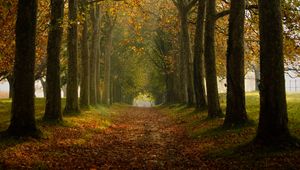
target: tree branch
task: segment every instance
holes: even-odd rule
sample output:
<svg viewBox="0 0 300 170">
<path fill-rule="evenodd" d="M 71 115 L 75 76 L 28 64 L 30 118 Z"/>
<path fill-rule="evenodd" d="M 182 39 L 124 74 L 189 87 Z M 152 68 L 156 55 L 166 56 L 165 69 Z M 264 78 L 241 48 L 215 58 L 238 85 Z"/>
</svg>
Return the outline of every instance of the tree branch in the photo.
<svg viewBox="0 0 300 170">
<path fill-rule="evenodd" d="M 230 14 L 230 10 L 231 9 L 220 12 L 217 14 L 216 13 L 215 20 L 218 20 L 220 18 Z M 246 8 L 246 10 L 257 9 L 258 9 L 258 5 L 247 5 Z"/>
<path fill-rule="evenodd" d="M 179 5 L 177 1 L 176 0 L 172 0 L 173 3 L 176 7 L 177 8 L 179 9 Z"/>
<path fill-rule="evenodd" d="M 103 2 L 105 0 L 92 0 L 87 2 L 89 4 L 100 2 Z M 116 1 L 125 1 L 123 0 L 113 0 Z"/>
<path fill-rule="evenodd" d="M 199 1 L 197 0 L 192 0 L 186 7 L 187 11 L 189 11 L 193 6 L 194 8 L 195 4 Z"/>
</svg>

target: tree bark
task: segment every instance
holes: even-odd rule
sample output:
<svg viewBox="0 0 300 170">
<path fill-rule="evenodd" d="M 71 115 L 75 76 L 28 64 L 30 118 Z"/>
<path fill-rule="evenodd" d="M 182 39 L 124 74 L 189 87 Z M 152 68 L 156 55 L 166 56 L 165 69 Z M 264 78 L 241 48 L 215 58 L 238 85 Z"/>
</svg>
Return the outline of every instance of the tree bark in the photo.
<svg viewBox="0 0 300 170">
<path fill-rule="evenodd" d="M 206 2 L 206 0 L 200 0 L 198 4 L 198 12 L 197 17 L 196 30 L 194 44 L 194 87 L 196 102 L 196 108 L 202 110 L 206 110 L 207 106 L 205 95 L 204 76 L 203 72 L 204 70 L 204 30 L 205 20 L 204 22 L 206 10 L 205 12 Z"/>
<path fill-rule="evenodd" d="M 97 60 L 96 75 L 96 94 L 97 104 L 101 104 L 101 87 L 100 89 L 101 83 L 100 85 L 101 79 L 101 58 L 100 53 L 101 53 L 100 49 L 96 50 L 98 51 L 97 54 L 98 54 L 97 56 Z M 99 43 L 100 45 L 100 40 Z"/>
<path fill-rule="evenodd" d="M 165 73 L 165 77 L 166 91 L 166 103 L 170 104 L 176 102 L 175 100 L 174 89 L 174 83 L 173 85 L 174 79 L 173 81 L 174 77 L 174 73 Z"/>
<path fill-rule="evenodd" d="M 89 65 L 89 57 L 88 38 L 88 24 L 86 15 L 85 14 L 85 19 L 83 22 L 82 36 L 81 43 L 81 69 L 82 67 L 81 75 L 80 94 L 80 107 L 83 108 L 88 108 L 90 103 L 89 102 L 89 89 L 90 84 Z M 81 0 L 81 4 L 82 12 L 85 13 L 87 12 L 87 1 L 85 0 Z"/>
<path fill-rule="evenodd" d="M 49 34 L 48 38 L 47 59 L 46 86 L 46 105 L 45 109 L 44 120 L 51 120 L 60 121 L 62 120 L 61 105 L 60 77 L 60 56 L 61 46 L 63 31 L 62 23 L 64 14 L 64 0 L 51 0 L 51 17 Z"/>
<path fill-rule="evenodd" d="M 180 32 L 180 56 L 181 64 L 180 62 L 181 68 L 181 81 L 183 81 L 183 85 L 182 88 L 184 89 L 179 89 L 183 91 L 183 96 L 182 96 L 184 100 L 182 101 L 183 103 L 190 104 L 192 101 L 190 93 L 191 93 L 189 86 L 190 88 L 189 65 L 189 59 L 191 54 L 189 42 L 190 41 L 189 37 L 188 26 L 187 10 L 186 12 L 183 8 L 179 11 L 180 17 L 180 27 L 181 25 Z"/>
<path fill-rule="evenodd" d="M 275 0 L 271 1 L 265 0 L 259 0 L 259 8 L 260 50 L 260 68 L 261 72 L 260 95 L 260 113 L 259 124 L 257 132 L 256 141 L 267 145 L 274 144 L 282 144 L 290 139 L 290 134 L 288 128 L 288 119 L 286 98 L 284 73 L 283 40 L 283 31 L 281 9 L 281 0 Z"/>
<path fill-rule="evenodd" d="M 180 55 L 177 53 L 175 53 L 173 58 L 175 62 L 174 73 L 173 72 L 174 80 L 174 89 L 177 89 L 174 92 L 174 102 L 177 103 L 184 103 L 185 101 L 184 92 L 185 94 L 184 86 L 185 82 L 181 81 L 182 79 L 181 63 Z M 179 37 L 178 35 L 178 39 L 180 39 Z"/>
<path fill-rule="evenodd" d="M 97 41 L 97 37 L 99 30 L 99 25 L 97 25 L 98 21 L 97 20 L 98 18 L 95 11 L 96 9 L 94 5 L 92 5 L 90 9 L 91 11 L 90 13 L 92 25 L 92 38 L 90 58 L 90 104 L 92 105 L 96 105 L 97 103 L 97 97 L 96 92 L 97 94 L 96 85 L 96 79 L 97 73 L 96 75 L 97 68 L 96 70 L 97 62 L 97 45 L 98 47 Z"/>
<path fill-rule="evenodd" d="M 216 0 L 209 0 L 207 4 L 207 11 L 205 27 L 205 51 L 206 81 L 207 92 L 208 112 L 208 117 L 211 118 L 222 116 L 222 112 L 220 107 L 218 90 L 217 79 L 216 70 L 215 43 L 215 27 L 216 21 L 215 17 L 216 13 Z"/>
<path fill-rule="evenodd" d="M 112 41 L 112 28 L 107 28 L 110 30 L 107 30 L 106 35 L 106 39 L 104 64 L 104 100 L 104 104 L 109 105 L 111 104 L 111 89 L 110 91 L 111 78 L 110 73 L 111 75 L 111 59 Z"/>
<path fill-rule="evenodd" d="M 100 30 L 99 28 L 96 39 L 97 48 L 96 49 L 97 53 L 96 60 L 97 58 L 96 65 L 96 96 L 97 104 L 101 104 L 101 94 L 100 85 L 101 69 L 101 51 L 100 34 Z M 101 24 L 100 17 L 100 5 L 97 5 L 96 8 L 96 17 L 98 17 L 97 22 L 98 27 L 100 27 L 100 22 Z"/>
<path fill-rule="evenodd" d="M 188 24 L 188 14 L 197 1 L 193 0 L 173 0 L 173 2 L 179 12 L 180 28 L 180 53 L 179 60 L 177 60 L 179 67 L 179 75 L 178 77 L 180 81 L 179 84 L 179 95 L 181 102 L 186 103 L 189 105 L 194 105 L 195 103 L 194 83 L 193 82 L 193 59 L 191 53 L 190 38 Z"/>
<path fill-rule="evenodd" d="M 176 89 L 178 89 L 176 93 L 176 101 L 179 103 L 186 103 L 187 99 L 187 90 L 186 86 L 187 82 L 185 81 L 184 70 L 184 61 L 182 59 L 181 54 L 177 54 L 176 57 L 176 75 L 175 75 L 177 80 L 178 80 L 176 84 Z M 181 36 L 179 36 L 179 42 L 182 41 L 180 40 Z"/>
<path fill-rule="evenodd" d="M 34 78 L 35 56 L 35 49 L 36 45 L 35 40 L 36 36 L 37 6 L 37 0 L 18 0 L 18 9 L 16 27 L 16 49 L 14 71 L 14 82 L 13 86 L 14 90 L 12 101 L 12 108 L 11 113 L 12 115 L 10 125 L 7 131 L 8 134 L 12 136 L 17 136 L 19 137 L 24 136 L 39 137 L 40 131 L 37 129 L 35 120 L 34 85 L 35 80 Z"/>
<path fill-rule="evenodd" d="M 68 30 L 68 72 L 67 85 L 67 89 L 66 106 L 64 112 L 66 114 L 74 113 L 78 113 L 80 112 L 78 102 L 78 70 L 77 65 L 78 49 L 77 45 L 78 41 L 77 28 L 77 1 L 75 0 L 69 0 L 69 18 L 70 24 Z"/>
<path fill-rule="evenodd" d="M 229 21 L 229 34 L 227 50 L 227 95 L 227 100 L 226 114 L 224 124 L 225 127 L 239 126 L 244 125 L 248 120 L 246 111 L 245 100 L 244 62 L 244 31 L 245 9 L 245 0 L 232 0 L 231 3 Z"/>
<path fill-rule="evenodd" d="M 194 105 L 194 93 L 193 74 L 193 63 L 191 54 L 190 37 L 188 27 L 188 10 L 184 10 L 184 9 L 180 11 L 181 21 L 181 49 L 180 47 L 181 54 L 181 58 L 183 61 L 183 72 L 186 83 L 187 99 L 187 104 L 190 105 Z"/>
</svg>

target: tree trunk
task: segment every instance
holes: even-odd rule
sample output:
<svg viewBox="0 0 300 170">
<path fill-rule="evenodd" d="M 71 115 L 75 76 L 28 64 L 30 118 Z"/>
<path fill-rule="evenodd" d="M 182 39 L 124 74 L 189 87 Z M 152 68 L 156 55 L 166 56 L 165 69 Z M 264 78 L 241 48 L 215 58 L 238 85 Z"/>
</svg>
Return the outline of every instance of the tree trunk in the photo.
<svg viewBox="0 0 300 170">
<path fill-rule="evenodd" d="M 85 19 L 83 22 L 82 36 L 81 43 L 81 69 L 82 67 L 81 75 L 80 94 L 80 104 L 81 108 L 88 108 L 90 103 L 89 102 L 89 87 L 90 83 L 89 78 L 90 80 L 89 73 L 89 57 L 88 38 L 88 24 L 86 15 L 85 14 Z M 81 4 L 82 12 L 85 13 L 87 12 L 87 4 L 86 0 L 81 0 Z"/>
<path fill-rule="evenodd" d="M 101 87 L 100 89 L 101 83 L 100 85 L 101 79 L 101 58 L 100 53 L 101 53 L 100 49 L 98 50 L 96 51 L 98 51 L 97 60 L 96 75 L 96 92 L 97 104 L 101 104 Z M 100 45 L 100 40 L 99 43 Z"/>
<path fill-rule="evenodd" d="M 78 80 L 77 59 L 77 51 L 78 53 L 77 45 L 77 41 L 78 37 L 77 32 L 77 1 L 75 0 L 69 0 L 69 18 L 70 24 L 68 30 L 68 68 L 67 89 L 66 106 L 64 112 L 64 113 L 68 114 L 69 113 L 78 113 L 80 112 L 78 102 Z"/>
<path fill-rule="evenodd" d="M 10 125 L 7 131 L 8 134 L 12 136 L 26 136 L 39 137 L 40 131 L 37 129 L 35 120 L 34 85 L 35 80 L 34 78 L 35 56 L 35 46 L 36 30 L 37 0 L 18 0 L 18 9 L 16 27 L 16 49 L 14 71 L 14 82 L 13 86 L 14 90 L 12 101 L 12 109 L 11 111 L 12 115 Z"/>
<path fill-rule="evenodd" d="M 205 27 L 205 51 L 206 81 L 207 92 L 208 112 L 208 117 L 211 118 L 222 116 L 222 112 L 220 106 L 218 92 L 216 69 L 215 44 L 215 26 L 216 22 L 215 18 L 216 10 L 216 0 L 209 0 L 207 6 L 206 24 Z"/>
<path fill-rule="evenodd" d="M 206 1 L 204 0 L 200 0 L 198 6 L 198 13 L 196 26 L 196 30 L 194 44 L 194 88 L 196 100 L 196 108 L 202 110 L 206 109 L 207 105 L 205 96 L 204 75 L 203 73 L 204 69 L 204 28 L 205 22 L 204 24 Z"/>
<path fill-rule="evenodd" d="M 187 79 L 185 72 L 186 67 L 185 66 L 185 61 L 183 55 L 184 52 L 181 50 L 183 42 L 182 37 L 182 31 L 180 31 L 180 36 L 178 36 L 178 37 L 180 44 L 180 54 L 177 54 L 176 57 L 176 78 L 178 81 L 176 84 L 178 90 L 177 91 L 176 98 L 177 102 L 182 103 L 187 103 L 187 82 L 186 77 Z M 179 20 L 181 20 L 181 14 L 178 15 Z M 178 10 L 180 10 L 179 8 Z"/>
<path fill-rule="evenodd" d="M 245 92 L 244 69 L 244 31 L 245 9 L 245 0 L 232 0 L 231 3 L 230 13 L 229 20 L 229 34 L 227 50 L 227 101 L 226 114 L 224 124 L 227 127 L 244 125 L 248 121 L 245 105 Z"/>
<path fill-rule="evenodd" d="M 175 99 L 174 92 L 175 94 L 174 89 L 174 84 L 173 86 L 174 79 L 173 81 L 174 77 L 174 74 L 172 73 L 166 73 L 165 76 L 166 92 L 166 103 L 170 103 L 169 104 L 176 102 Z"/>
<path fill-rule="evenodd" d="M 176 57 L 176 72 L 175 76 L 177 80 L 176 87 L 177 91 L 176 92 L 176 102 L 181 103 L 186 103 L 187 99 L 186 100 L 187 96 L 186 81 L 184 81 L 184 73 L 183 69 L 184 69 L 183 65 L 183 61 L 180 54 L 177 54 Z"/>
<path fill-rule="evenodd" d="M 111 59 L 112 41 L 112 28 L 109 28 L 109 29 L 106 34 L 106 40 L 104 64 L 104 104 L 109 105 L 111 104 L 111 92 L 110 87 L 111 75 L 110 77 L 111 71 Z"/>
<path fill-rule="evenodd" d="M 97 53 L 96 60 L 97 58 L 96 65 L 96 96 L 97 104 L 101 104 L 101 94 L 100 85 L 101 69 L 101 51 L 100 34 L 100 30 L 99 28 L 96 38 L 97 50 L 96 48 Z M 100 19 L 100 5 L 97 5 L 96 8 L 96 17 L 98 17 L 97 20 L 97 25 L 99 26 L 101 22 Z"/>
<path fill-rule="evenodd" d="M 98 21 L 97 22 L 98 17 L 96 15 L 95 8 L 94 4 L 93 6 L 92 4 L 90 9 L 91 11 L 90 13 L 92 25 L 92 41 L 91 45 L 90 62 L 90 104 L 92 105 L 96 105 L 97 101 L 97 97 L 96 92 L 97 94 L 96 85 L 96 79 L 97 73 L 96 75 L 97 68 L 96 70 L 97 62 L 97 45 L 98 47 L 97 41 L 97 37 L 99 30 L 99 25 L 97 25 Z"/>
<path fill-rule="evenodd" d="M 183 87 L 184 82 L 182 82 L 180 76 L 181 78 L 180 73 L 180 61 L 179 57 L 180 58 L 178 54 L 175 54 L 174 59 L 175 63 L 175 67 L 173 75 L 173 88 L 177 90 L 174 90 L 174 95 L 173 93 L 174 97 L 174 103 L 183 103 L 181 102 L 185 100 L 182 99 L 183 94 L 182 96 L 183 91 L 184 91 L 182 87 Z"/>
<path fill-rule="evenodd" d="M 122 102 L 122 96 L 121 87 L 119 83 L 119 79 L 116 79 L 115 86 L 116 86 L 115 93 L 116 93 L 115 98 L 115 102 L 120 103 Z"/>
<path fill-rule="evenodd" d="M 61 105 L 60 77 L 60 56 L 62 37 L 63 33 L 62 22 L 64 14 L 64 0 L 51 0 L 51 17 L 49 34 L 48 38 L 47 59 L 46 85 L 46 105 L 45 109 L 44 120 L 53 120 L 60 121 L 62 120 Z"/>
<path fill-rule="evenodd" d="M 283 30 L 281 14 L 281 5 L 280 0 L 275 0 L 271 1 L 265 0 L 259 0 L 259 14 L 260 22 L 259 20 L 260 28 L 260 67 L 261 73 L 260 96 L 260 113 L 259 124 L 257 132 L 256 141 L 265 144 L 280 144 L 284 143 L 290 139 L 290 134 L 288 128 L 288 121 L 286 97 L 284 72 L 283 47 Z"/>
<path fill-rule="evenodd" d="M 193 64 L 192 57 L 191 55 L 190 38 L 188 27 L 188 11 L 182 10 L 180 11 L 181 19 L 181 49 L 180 47 L 181 54 L 181 58 L 183 61 L 183 66 L 184 76 L 186 80 L 183 80 L 187 82 L 186 86 L 187 94 L 187 104 L 189 105 L 193 105 L 194 103 L 194 96 L 193 77 L 193 68 L 192 70 Z"/>
<path fill-rule="evenodd" d="M 182 9 L 182 10 L 179 11 L 180 15 L 180 21 L 181 25 L 180 32 L 180 50 L 181 70 L 182 72 L 181 81 L 185 82 L 184 83 L 184 100 L 181 102 L 187 103 L 188 105 L 192 104 L 192 100 L 191 93 L 192 93 L 190 87 L 190 81 L 189 70 L 190 72 L 189 65 L 189 58 L 191 57 L 189 41 L 188 22 L 188 16 L 187 11 L 186 11 Z"/>
</svg>

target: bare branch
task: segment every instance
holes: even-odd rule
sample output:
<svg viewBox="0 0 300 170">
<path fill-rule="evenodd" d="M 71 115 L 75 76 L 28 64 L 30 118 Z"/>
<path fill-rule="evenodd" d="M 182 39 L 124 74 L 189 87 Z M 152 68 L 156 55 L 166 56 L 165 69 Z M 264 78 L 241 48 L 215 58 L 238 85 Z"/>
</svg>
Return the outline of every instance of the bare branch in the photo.
<svg viewBox="0 0 300 170">
<path fill-rule="evenodd" d="M 197 0 L 194 0 L 190 1 L 191 2 L 187 5 L 186 9 L 189 11 L 193 6 L 194 8 L 195 4 L 199 1 Z"/>
<path fill-rule="evenodd" d="M 105 1 L 103 0 L 91 0 L 93 1 L 88 1 L 88 4 L 96 3 Z M 113 0 L 116 1 L 125 1 L 123 0 Z"/>
<path fill-rule="evenodd" d="M 218 20 L 220 18 L 230 14 L 230 10 L 231 9 L 220 12 L 217 14 L 216 13 L 215 20 Z M 258 5 L 247 5 L 246 8 L 246 10 L 257 9 L 258 9 Z"/>
</svg>

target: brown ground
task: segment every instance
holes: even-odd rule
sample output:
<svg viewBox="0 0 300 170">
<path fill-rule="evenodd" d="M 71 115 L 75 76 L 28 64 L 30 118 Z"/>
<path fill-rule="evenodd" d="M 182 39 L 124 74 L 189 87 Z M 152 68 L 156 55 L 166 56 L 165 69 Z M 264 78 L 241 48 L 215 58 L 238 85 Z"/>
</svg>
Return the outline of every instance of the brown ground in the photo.
<svg viewBox="0 0 300 170">
<path fill-rule="evenodd" d="M 71 125 L 66 127 L 60 126 L 46 125 L 41 128 L 49 134 L 47 139 L 38 140 L 31 139 L 21 142 L 14 142 L 8 141 L 0 146 L 0 169 L 254 169 L 266 168 L 271 169 L 297 169 L 297 157 L 290 155 L 290 159 L 286 158 L 287 155 L 277 156 L 269 158 L 257 158 L 250 154 L 247 158 L 229 157 L 225 158 L 218 156 L 213 157 L 208 155 L 208 149 L 222 146 L 221 141 L 208 139 L 193 139 L 188 136 L 184 127 L 184 122 L 178 122 L 154 108 L 145 108 L 121 107 L 113 111 L 118 114 L 113 114 L 112 118 L 112 123 L 102 131 L 98 123 L 93 117 L 80 120 L 76 126 Z"/>
</svg>

